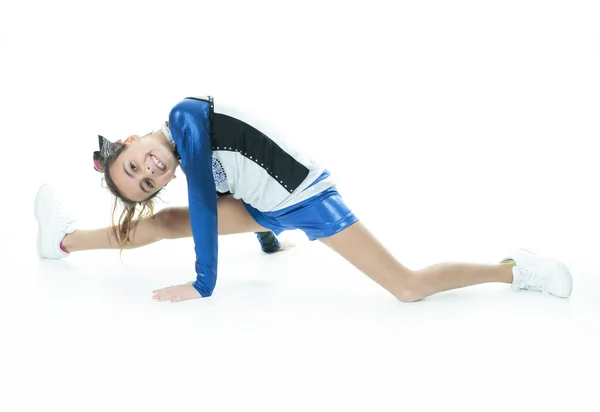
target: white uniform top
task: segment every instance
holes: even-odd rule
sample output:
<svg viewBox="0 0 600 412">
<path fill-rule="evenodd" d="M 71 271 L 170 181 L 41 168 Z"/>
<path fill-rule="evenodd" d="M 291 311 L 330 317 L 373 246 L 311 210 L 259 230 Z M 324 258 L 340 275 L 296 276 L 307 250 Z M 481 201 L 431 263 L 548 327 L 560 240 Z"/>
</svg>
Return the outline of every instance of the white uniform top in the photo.
<svg viewBox="0 0 600 412">
<path fill-rule="evenodd" d="M 325 168 L 310 157 L 292 148 L 283 141 L 268 137 L 256 129 L 228 115 L 221 110 L 214 113 L 211 132 L 212 156 L 212 166 L 215 185 L 218 192 L 225 193 L 230 192 L 235 199 L 240 199 L 261 212 L 276 211 L 299 203 L 331 187 L 335 184 L 331 176 L 327 176 L 312 186 L 310 185 L 325 172 Z M 161 127 L 168 140 L 174 142 L 166 121 Z"/>
</svg>

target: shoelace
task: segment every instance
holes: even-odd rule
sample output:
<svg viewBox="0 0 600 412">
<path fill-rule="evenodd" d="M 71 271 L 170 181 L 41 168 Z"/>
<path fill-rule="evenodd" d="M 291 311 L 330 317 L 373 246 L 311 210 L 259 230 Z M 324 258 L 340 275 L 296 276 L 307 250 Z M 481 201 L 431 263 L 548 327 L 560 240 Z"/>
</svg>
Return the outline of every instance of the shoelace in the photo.
<svg viewBox="0 0 600 412">
<path fill-rule="evenodd" d="M 522 289 L 536 291 L 542 291 L 546 287 L 547 281 L 547 277 L 538 275 L 539 271 L 532 268 L 524 267 L 526 268 L 518 268 L 521 276 L 518 282 L 518 286 Z"/>
<path fill-rule="evenodd" d="M 63 231 L 67 230 L 68 227 L 74 223 L 74 219 L 70 218 L 62 203 L 58 201 L 55 204 L 56 209 L 55 210 L 56 214 L 55 217 L 60 226 Z"/>
</svg>

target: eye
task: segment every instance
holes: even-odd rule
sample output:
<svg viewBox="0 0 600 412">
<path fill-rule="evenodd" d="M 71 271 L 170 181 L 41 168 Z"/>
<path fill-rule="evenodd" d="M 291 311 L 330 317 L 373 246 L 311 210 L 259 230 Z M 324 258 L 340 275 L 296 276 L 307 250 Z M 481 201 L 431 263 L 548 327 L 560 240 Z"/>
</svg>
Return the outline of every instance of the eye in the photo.
<svg viewBox="0 0 600 412">
<path fill-rule="evenodd" d="M 132 171 L 136 171 L 136 168 L 134 164 L 132 163 L 130 163 L 130 167 Z"/>
<path fill-rule="evenodd" d="M 151 181 L 147 179 L 146 182 L 147 186 L 151 188 L 154 188 L 154 186 Z"/>
</svg>

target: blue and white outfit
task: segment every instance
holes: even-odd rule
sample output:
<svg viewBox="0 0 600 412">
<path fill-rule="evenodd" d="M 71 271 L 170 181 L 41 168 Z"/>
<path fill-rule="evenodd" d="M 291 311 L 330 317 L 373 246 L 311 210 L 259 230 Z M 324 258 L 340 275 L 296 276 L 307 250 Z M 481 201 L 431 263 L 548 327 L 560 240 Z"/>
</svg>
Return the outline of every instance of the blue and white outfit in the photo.
<svg viewBox="0 0 600 412">
<path fill-rule="evenodd" d="M 229 115 L 215 112 L 213 98 L 207 99 L 187 98 L 174 106 L 169 115 L 168 125 L 163 125 L 163 130 L 168 139 L 175 143 L 188 184 L 189 209 L 196 256 L 195 266 L 197 278 L 193 285 L 202 297 L 210 296 L 216 286 L 218 247 L 217 204 L 217 193 L 228 193 L 243 202 L 250 215 L 262 226 L 278 234 L 285 230 L 299 229 L 304 231 L 310 240 L 331 236 L 359 220 L 343 202 L 328 171 L 308 156 L 293 149 L 281 141 L 275 141 L 251 126 Z"/>
</svg>

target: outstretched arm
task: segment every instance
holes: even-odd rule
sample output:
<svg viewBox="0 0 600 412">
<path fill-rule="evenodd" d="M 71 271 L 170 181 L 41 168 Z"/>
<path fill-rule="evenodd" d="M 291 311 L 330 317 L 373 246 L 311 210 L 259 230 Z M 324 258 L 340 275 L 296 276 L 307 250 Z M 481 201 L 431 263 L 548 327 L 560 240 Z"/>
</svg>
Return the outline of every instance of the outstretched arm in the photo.
<svg viewBox="0 0 600 412">
<path fill-rule="evenodd" d="M 196 256 L 195 268 L 197 277 L 191 285 L 201 297 L 211 296 L 216 284 L 217 275 L 218 245 L 217 199 L 212 170 L 212 151 L 210 141 L 210 128 L 211 102 L 192 98 L 186 98 L 175 106 L 171 111 L 169 117 L 169 127 L 178 152 L 181 158 L 181 166 L 186 175 L 188 187 L 189 213 Z M 175 287 L 191 293 L 190 285 L 185 284 Z"/>
</svg>

